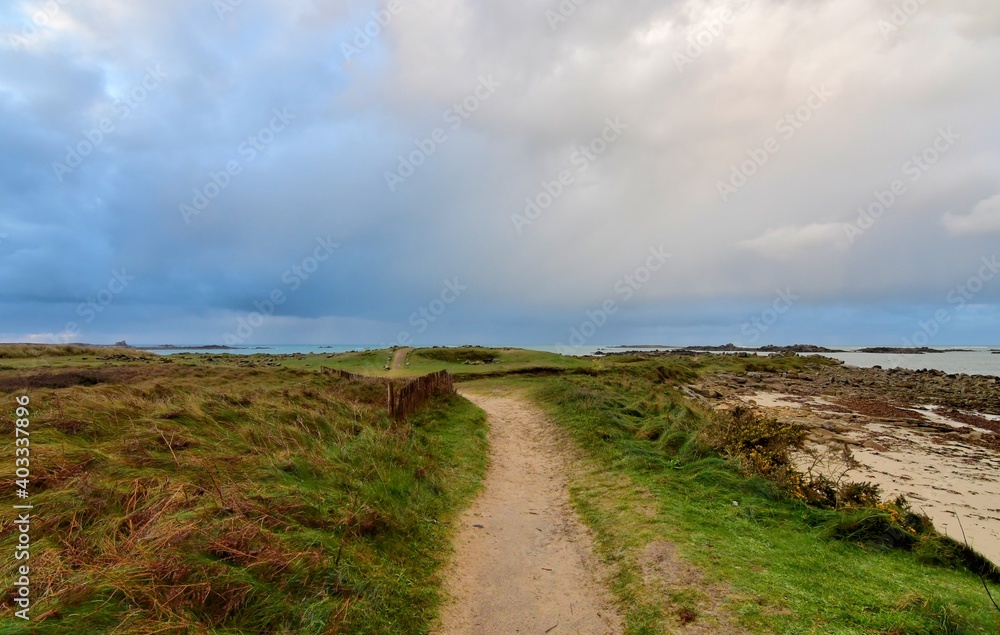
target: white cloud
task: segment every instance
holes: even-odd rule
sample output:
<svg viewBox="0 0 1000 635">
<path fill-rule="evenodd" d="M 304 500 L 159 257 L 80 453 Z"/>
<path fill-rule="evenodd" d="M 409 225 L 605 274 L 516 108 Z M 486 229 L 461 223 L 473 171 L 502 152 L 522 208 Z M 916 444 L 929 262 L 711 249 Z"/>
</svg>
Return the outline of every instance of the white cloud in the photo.
<svg viewBox="0 0 1000 635">
<path fill-rule="evenodd" d="M 651 245 L 662 245 L 676 257 L 643 291 L 643 299 L 666 314 L 685 297 L 715 301 L 772 296 L 776 277 L 814 298 L 851 302 L 939 301 L 940 291 L 967 274 L 963 243 L 941 244 L 941 211 L 997 183 L 1000 83 L 985 81 L 1000 63 L 1000 5 L 994 0 L 931 3 L 887 42 L 877 27 L 893 10 L 866 0 L 729 0 L 634 0 L 623 5 L 584 3 L 555 31 L 545 16 L 560 1 L 411 0 L 358 57 L 346 62 L 339 45 L 371 20 L 372 3 L 265 0 L 239 3 L 221 21 L 211 1 L 180 0 L 166 4 L 95 0 L 60 4 L 59 14 L 25 51 L 0 46 L 0 174 L 0 230 L 11 235 L 0 247 L 0 296 L 24 308 L 17 332 L 55 331 L 75 316 L 72 309 L 116 267 L 132 266 L 148 283 L 129 292 L 131 301 L 246 312 L 318 236 L 332 233 L 346 247 L 336 266 L 324 267 L 284 309 L 293 317 L 363 315 L 377 321 L 403 320 L 448 277 L 460 273 L 476 286 L 476 307 L 500 305 L 523 314 L 590 307 L 604 300 L 617 279 L 635 269 Z M 275 106 L 287 107 L 300 118 L 189 228 L 181 222 L 178 207 L 257 130 Z M 169 80 L 117 127 L 70 182 L 55 188 L 51 165 L 98 123 L 95 113 L 113 110 L 115 86 L 132 87 L 152 63 L 170 74 Z M 936 129 L 953 125 L 962 141 L 912 183 L 877 224 L 846 253 L 843 226 L 905 174 L 902 167 L 934 139 Z M 390 193 L 382 176 L 444 121 L 442 117 L 490 75 L 502 86 L 446 140 L 399 192 Z M 527 231 L 518 235 L 509 219 L 566 171 L 576 180 Z M 736 194 L 722 202 L 716 184 L 772 137 L 781 146 Z M 610 116 L 630 127 L 600 158 L 581 170 L 573 157 L 599 134 Z M 775 127 L 824 84 L 834 97 L 787 136 Z M 956 234 L 999 225 L 986 202 L 969 216 L 947 215 L 944 224 Z M 731 23 L 688 54 L 689 41 L 724 4 L 738 8 Z M 36 317 L 59 302 L 68 303 L 50 323 Z M 692 63 L 679 70 L 675 52 L 692 55 Z M 124 305 L 104 317 L 110 331 Z"/>
<path fill-rule="evenodd" d="M 849 245 L 843 223 L 814 224 L 802 227 L 788 226 L 769 229 L 760 236 L 752 239 L 742 241 L 740 245 L 770 259 L 787 260 L 815 253 L 816 249 L 846 249 Z"/>
<path fill-rule="evenodd" d="M 960 235 L 1000 231 L 1000 194 L 977 204 L 969 215 L 961 216 L 950 211 L 943 216 L 942 222 L 951 234 Z"/>
</svg>

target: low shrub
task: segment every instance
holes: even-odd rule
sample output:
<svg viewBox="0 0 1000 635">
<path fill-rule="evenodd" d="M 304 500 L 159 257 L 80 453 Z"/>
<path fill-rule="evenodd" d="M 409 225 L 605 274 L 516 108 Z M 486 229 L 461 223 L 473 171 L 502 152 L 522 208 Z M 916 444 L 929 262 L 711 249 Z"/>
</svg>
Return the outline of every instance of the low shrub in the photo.
<svg viewBox="0 0 1000 635">
<path fill-rule="evenodd" d="M 474 347 L 458 347 L 454 348 L 442 348 L 420 349 L 418 352 L 421 357 L 428 359 L 450 363 L 460 364 L 468 362 L 479 362 L 484 363 L 498 361 L 501 355 L 499 350 L 494 349 Z"/>
<path fill-rule="evenodd" d="M 798 482 L 798 475 L 792 463 L 791 456 L 792 451 L 801 448 L 805 440 L 807 431 L 801 424 L 780 421 L 772 417 L 763 416 L 751 408 L 740 405 L 730 410 L 712 413 L 702 431 L 702 440 L 725 457 L 735 460 L 748 475 L 759 475 L 789 487 Z"/>
</svg>

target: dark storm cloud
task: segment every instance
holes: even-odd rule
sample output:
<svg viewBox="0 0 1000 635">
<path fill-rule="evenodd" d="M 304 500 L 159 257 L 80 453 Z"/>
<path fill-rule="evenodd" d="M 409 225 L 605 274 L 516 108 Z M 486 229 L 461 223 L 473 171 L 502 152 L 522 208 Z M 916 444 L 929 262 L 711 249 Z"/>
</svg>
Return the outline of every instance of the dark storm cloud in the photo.
<svg viewBox="0 0 1000 635">
<path fill-rule="evenodd" d="M 419 335 L 426 341 L 558 342 L 604 301 L 624 299 L 615 286 L 642 266 L 648 249 L 662 247 L 673 256 L 628 298 L 595 339 L 731 339 L 784 288 L 800 296 L 767 337 L 818 340 L 837 328 L 845 340 L 900 339 L 927 310 L 950 306 L 947 297 L 995 253 L 1000 189 L 1000 85 L 990 80 L 1000 59 L 1000 11 L 992 2 L 918 3 L 911 13 L 868 2 L 634 2 L 625 7 L 588 3 L 401 0 L 399 4 L 292 2 L 182 2 L 156 6 L 106 0 L 86 3 L 62 2 L 44 25 L 33 25 L 42 2 L 5 10 L 0 54 L 0 268 L 5 319 L 0 334 L 11 339 L 58 337 L 74 321 L 83 339 L 218 341 L 279 290 L 285 298 L 250 341 L 390 342 L 456 277 L 470 289 Z M 983 340 L 995 325 L 1000 283 L 986 282 L 955 320 L 954 339 Z M 104 307 L 109 281 L 122 270 L 134 279 Z M 341 245 L 312 269 L 318 240 Z M 956 135 L 949 148 L 930 153 L 942 128 Z"/>
</svg>

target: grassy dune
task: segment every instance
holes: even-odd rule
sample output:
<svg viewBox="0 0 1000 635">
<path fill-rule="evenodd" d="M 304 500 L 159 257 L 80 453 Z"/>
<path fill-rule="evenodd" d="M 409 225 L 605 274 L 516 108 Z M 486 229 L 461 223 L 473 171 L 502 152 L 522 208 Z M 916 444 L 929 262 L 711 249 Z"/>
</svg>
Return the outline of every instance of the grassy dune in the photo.
<svg viewBox="0 0 1000 635">
<path fill-rule="evenodd" d="M 453 348 L 419 348 L 412 351 L 409 357 L 409 366 L 400 373 L 389 373 L 384 370 L 385 363 L 392 354 L 390 349 L 333 355 L 321 360 L 318 355 L 308 361 L 304 355 L 300 362 L 305 365 L 317 364 L 352 372 L 381 376 L 416 376 L 446 370 L 459 377 L 520 373 L 533 370 L 564 370 L 590 367 L 594 362 L 544 352 L 505 348 L 457 347 Z"/>
<path fill-rule="evenodd" d="M 452 522 L 478 489 L 488 459 L 484 415 L 460 397 L 436 402 L 405 425 L 387 420 L 383 387 L 333 378 L 317 371 L 327 366 L 382 376 L 391 351 L 293 356 L 175 355 L 165 358 L 128 350 L 6 347 L 0 367 L 2 465 L 14 466 L 14 397 L 31 397 L 33 622 L 0 618 L 0 634 L 179 633 L 427 633 L 440 603 L 440 568 L 449 551 Z M 631 634 L 672 633 L 719 623 L 723 612 L 752 633 L 925 634 L 996 633 L 1000 623 L 962 552 L 928 532 L 906 550 L 891 549 L 856 529 L 890 514 L 881 508 L 838 511 L 808 506 L 782 484 L 748 470 L 746 462 L 727 453 L 713 414 L 686 399 L 678 387 L 711 370 L 775 373 L 836 363 L 818 358 L 655 358 L 636 354 L 589 361 L 512 349 L 414 349 L 405 375 L 440 370 L 530 393 L 577 442 L 588 468 L 572 478 L 572 499 L 614 572 L 613 584 Z M 675 550 L 686 576 L 666 583 L 649 578 L 648 550 L 666 545 Z M 17 536 L 6 515 L 0 533 L 0 551 L 12 553 Z M 743 445 L 769 457 L 766 434 Z M 0 499 L 14 501 L 14 483 L 0 480 Z M 0 596 L 9 616 L 14 588 L 0 586 Z"/>
<path fill-rule="evenodd" d="M 379 387 L 335 380 L 312 371 L 278 368 L 219 368 L 178 363 L 115 362 L 103 368 L 0 370 L 0 387 L 9 406 L 0 421 L 3 438 L 13 439 L 13 396 L 26 393 L 31 399 L 33 546 L 31 561 L 35 622 L 3 619 L 0 633 L 426 633 L 439 601 L 435 575 L 449 544 L 449 521 L 476 489 L 485 464 L 485 424 L 481 413 L 462 399 L 442 400 L 405 426 L 389 423 L 384 412 L 384 393 Z M 13 553 L 15 535 L 7 523 L 0 537 L 0 552 Z M 4 442 L 0 463 L 13 466 L 13 443 Z M 0 497 L 13 501 L 13 483 L 9 478 L 0 483 Z M 9 608 L 14 588 L 0 590 Z"/>
<path fill-rule="evenodd" d="M 106 347 L 101 347 L 73 344 L 55 344 L 51 345 L 31 344 L 0 344 L 0 359 L 14 359 L 89 356 L 100 356 L 127 353 L 132 356 L 141 357 L 148 357 L 152 354 L 130 349 L 125 349 Z"/>
</svg>

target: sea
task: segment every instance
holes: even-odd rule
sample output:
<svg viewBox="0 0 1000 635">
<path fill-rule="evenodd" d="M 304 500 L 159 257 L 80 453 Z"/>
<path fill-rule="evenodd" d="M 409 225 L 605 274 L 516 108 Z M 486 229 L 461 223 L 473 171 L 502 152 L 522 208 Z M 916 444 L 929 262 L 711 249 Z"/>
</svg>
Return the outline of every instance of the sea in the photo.
<svg viewBox="0 0 1000 635">
<path fill-rule="evenodd" d="M 932 369 L 951 374 L 983 375 L 1000 377 L 1000 354 L 992 354 L 1000 350 L 1000 346 L 992 347 L 970 346 L 939 347 L 932 349 L 945 352 L 914 354 L 883 354 L 858 352 L 862 346 L 828 346 L 845 352 L 838 353 L 824 353 L 823 356 L 839 359 L 849 365 L 866 368 L 877 366 L 885 368 L 903 368 L 913 370 Z M 224 354 L 247 355 L 263 354 L 276 355 L 309 354 L 330 354 L 375 349 L 379 346 L 351 345 L 263 345 L 240 347 L 224 350 L 185 349 L 181 348 L 152 351 L 159 354 Z M 584 346 L 571 348 L 530 345 L 516 348 L 580 356 L 633 351 L 662 351 L 677 350 L 688 347 L 665 346 L 660 347 Z"/>
</svg>

